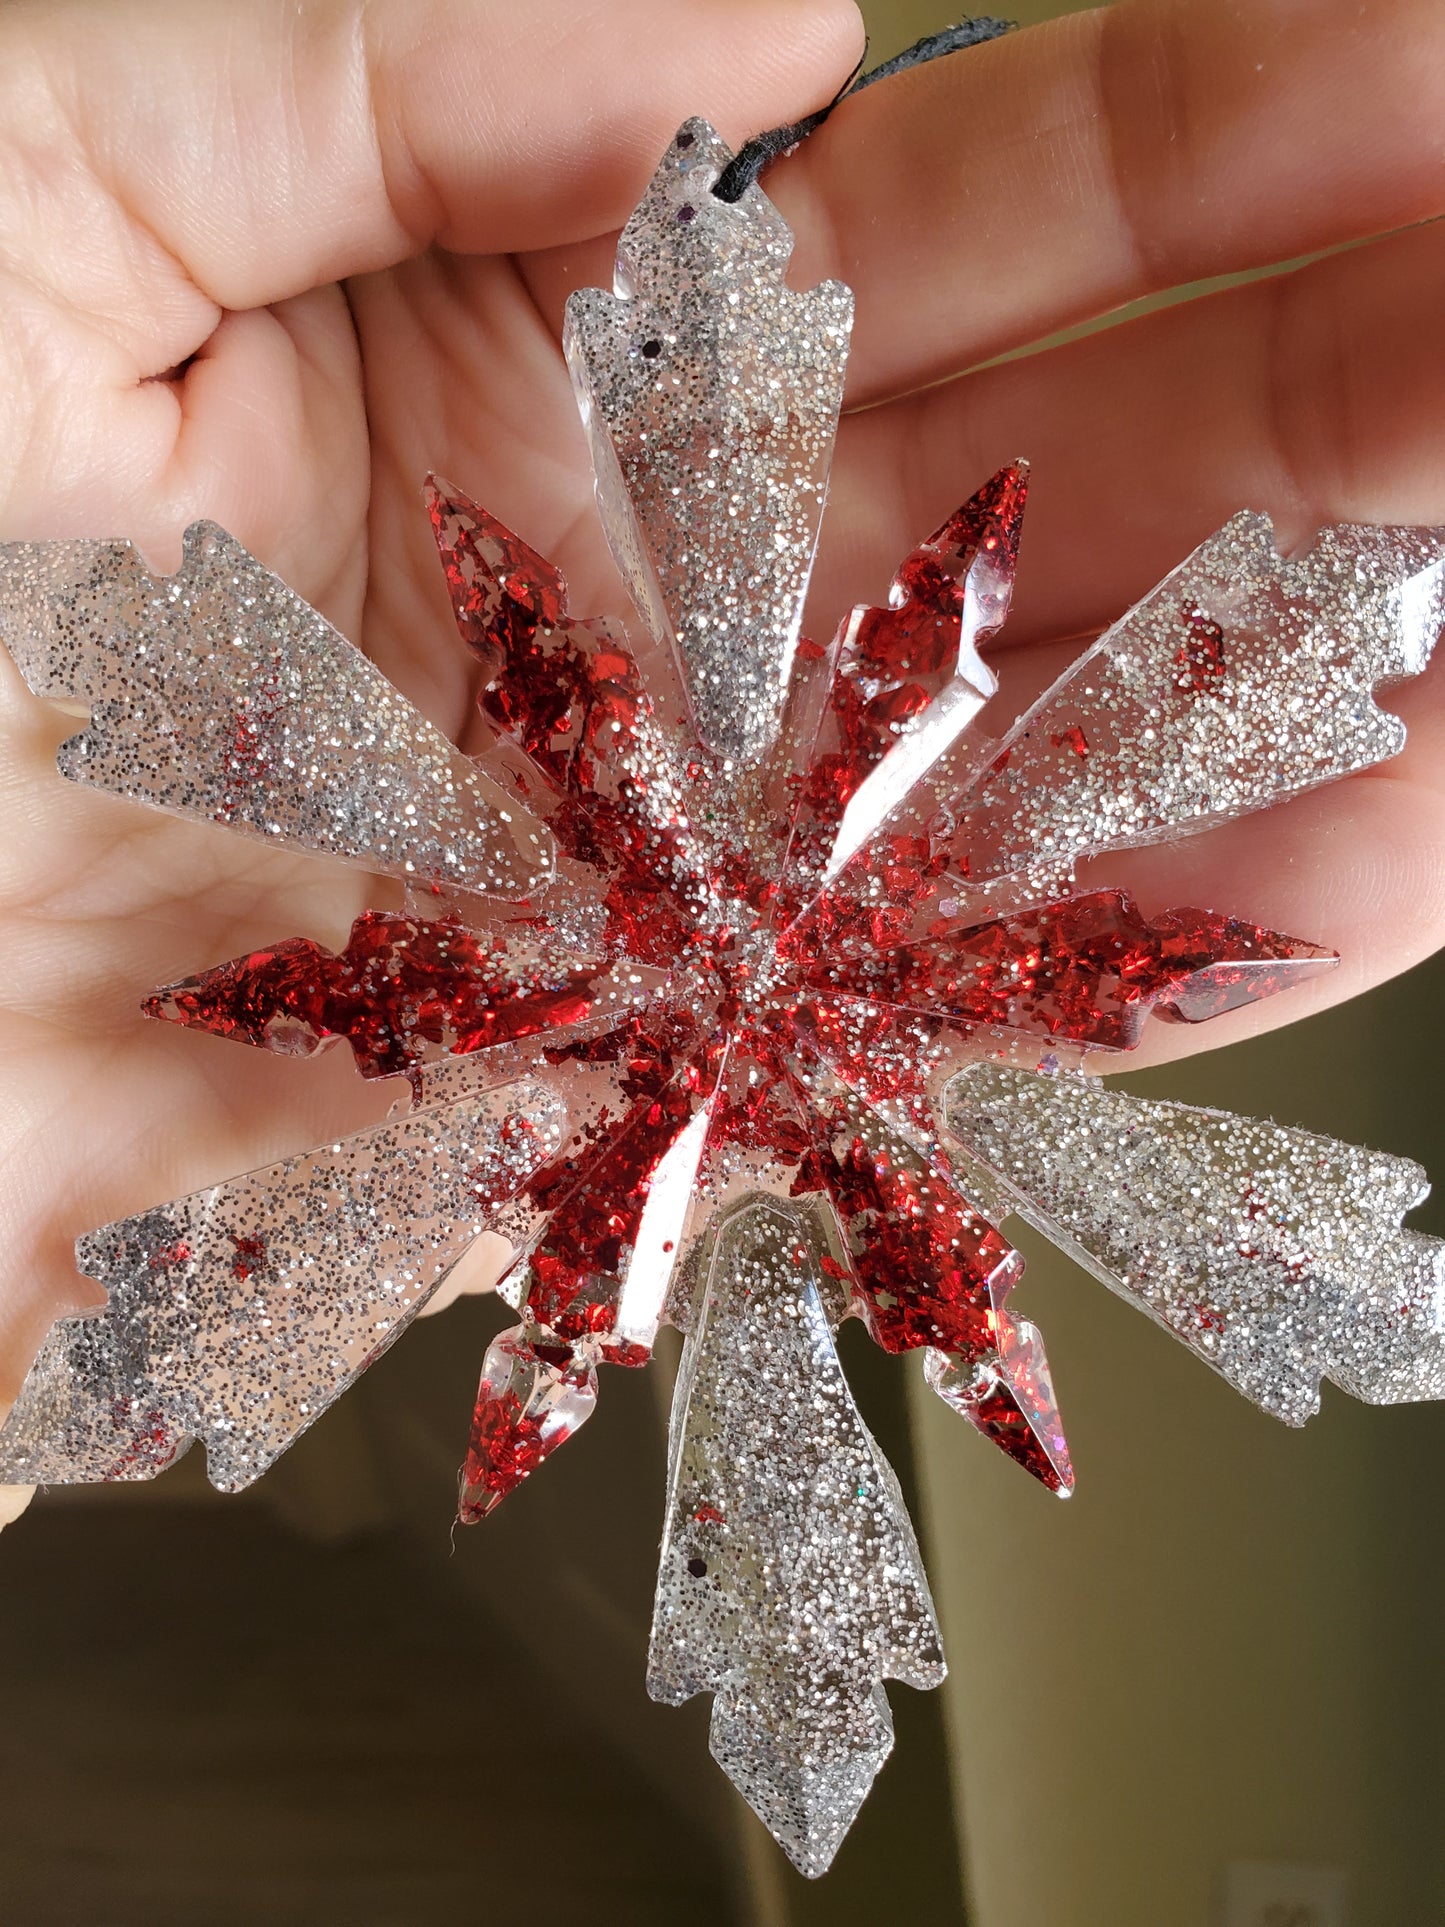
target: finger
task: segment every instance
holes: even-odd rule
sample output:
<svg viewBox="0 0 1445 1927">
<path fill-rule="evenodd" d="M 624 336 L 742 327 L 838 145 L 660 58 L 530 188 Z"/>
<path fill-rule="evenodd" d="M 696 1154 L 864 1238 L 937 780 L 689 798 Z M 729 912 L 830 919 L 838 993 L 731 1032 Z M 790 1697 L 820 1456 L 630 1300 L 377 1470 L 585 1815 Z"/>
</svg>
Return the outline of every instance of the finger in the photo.
<svg viewBox="0 0 1445 1927">
<path fill-rule="evenodd" d="M 26 1508 L 34 1494 L 35 1488 L 19 1486 L 0 1486 L 0 1530 L 17 1519 Z"/>
<path fill-rule="evenodd" d="M 191 296 L 231 310 L 262 305 L 411 256 L 432 241 L 480 253 L 553 243 L 618 224 L 677 124 L 688 112 L 707 112 L 736 135 L 815 105 L 845 74 L 862 40 L 853 0 L 631 0 L 580 11 L 566 0 L 320 0 L 303 6 L 260 0 L 197 8 L 190 0 L 68 0 L 7 8 L 0 18 L 0 126 L 17 129 L 12 184 L 0 197 L 0 259 L 20 259 L 71 307 L 97 316 L 158 371 L 193 350 L 214 325 Z"/>
<path fill-rule="evenodd" d="M 342 291 L 331 287 L 266 310 L 225 314 L 181 379 L 141 382 L 108 378 L 71 338 L 75 364 L 16 396 L 17 413 L 34 408 L 30 431 L 0 448 L 0 524 L 8 540 L 49 539 L 124 530 L 156 569 L 172 570 L 181 564 L 180 530 L 200 516 L 219 521 L 348 634 L 359 634 L 368 484 L 367 428 L 353 327 Z M 297 503 L 324 503 L 324 514 L 300 518 Z"/>
<path fill-rule="evenodd" d="M 175 424 L 158 441 L 154 483 L 123 524 L 143 544 L 147 521 L 158 531 L 150 552 L 157 565 L 175 566 L 181 557 L 174 534 L 201 514 L 227 528 L 350 637 L 359 637 L 370 485 L 368 431 L 355 335 L 344 293 L 331 286 L 264 309 L 227 313 L 191 364 L 176 400 Z M 324 504 L 324 513 L 298 520 L 297 502 Z M 168 533 L 170 554 L 161 554 L 163 529 Z M 94 516 L 87 527 L 110 526 Z"/>
<path fill-rule="evenodd" d="M 857 96 L 764 183 L 798 233 L 797 285 L 838 274 L 859 296 L 849 391 L 853 403 L 904 390 L 1153 291 L 1334 246 L 1445 213 L 1445 10 L 1431 0 L 1125 0 L 1125 4 L 1071 17 L 912 71 Z"/>
<path fill-rule="evenodd" d="M 992 470 L 1022 453 L 1034 463 L 1018 587 L 1004 643 L 1097 633 L 1242 506 L 1268 511 L 1287 549 L 1330 522 L 1445 524 L 1445 476 L 1438 426 L 1445 408 L 1445 222 L 1327 259 L 1302 270 L 1181 305 L 844 420 L 820 564 L 819 599 L 833 609 L 879 595 L 899 557 Z"/>
</svg>

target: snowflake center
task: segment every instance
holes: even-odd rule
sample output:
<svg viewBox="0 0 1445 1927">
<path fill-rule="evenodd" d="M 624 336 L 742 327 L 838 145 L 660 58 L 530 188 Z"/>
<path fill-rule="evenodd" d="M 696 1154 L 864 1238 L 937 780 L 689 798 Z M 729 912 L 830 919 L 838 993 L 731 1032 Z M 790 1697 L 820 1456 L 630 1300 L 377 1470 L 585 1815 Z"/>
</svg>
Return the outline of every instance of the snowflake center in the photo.
<svg viewBox="0 0 1445 1927">
<path fill-rule="evenodd" d="M 685 1007 L 714 1011 L 718 1027 L 745 1042 L 749 1051 L 768 1060 L 774 1059 L 776 1044 L 786 1036 L 796 970 L 792 961 L 781 951 L 777 927 L 743 897 L 717 895 L 713 914 L 695 928 L 680 967 L 673 975 L 672 996 Z"/>
</svg>

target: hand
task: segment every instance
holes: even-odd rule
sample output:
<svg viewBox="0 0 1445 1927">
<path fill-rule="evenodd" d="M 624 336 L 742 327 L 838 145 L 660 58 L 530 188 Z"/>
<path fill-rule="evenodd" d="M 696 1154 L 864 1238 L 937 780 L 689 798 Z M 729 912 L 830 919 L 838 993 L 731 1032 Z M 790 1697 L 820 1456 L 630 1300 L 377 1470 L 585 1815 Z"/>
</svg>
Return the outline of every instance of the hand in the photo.
<svg viewBox="0 0 1445 1927">
<path fill-rule="evenodd" d="M 862 42 L 849 0 L 620 0 L 582 14 L 566 0 L 386 0 L 386 4 L 67 0 L 0 11 L 0 537 L 129 534 L 157 566 L 175 567 L 181 529 L 200 515 L 219 520 L 358 642 L 451 734 L 465 740 L 472 714 L 466 653 L 456 641 L 419 488 L 432 464 L 506 510 L 534 541 L 588 567 L 568 532 L 592 513 L 585 444 L 554 335 L 533 302 L 522 261 L 536 249 L 577 244 L 616 227 L 686 113 L 709 112 L 737 139 L 799 111 L 846 74 Z M 73 1268 L 79 1230 L 305 1147 L 381 1114 L 395 1092 L 363 1087 L 348 1062 L 288 1063 L 145 1022 L 137 1005 L 149 987 L 294 929 L 337 941 L 376 891 L 360 873 L 276 853 L 75 788 L 56 777 L 53 751 L 75 721 L 33 700 L 6 659 L 0 662 L 0 787 L 8 830 L 0 850 L 0 905 L 7 936 L 0 1038 L 5 1263 L 0 1271 L 0 1411 L 8 1404 L 52 1318 L 96 1296 Z"/>
<path fill-rule="evenodd" d="M 610 279 L 613 236 L 679 120 L 702 111 L 734 142 L 826 99 L 856 59 L 862 36 L 848 0 L 620 0 L 581 18 L 560 0 L 190 5 L 181 0 L 11 2 L 0 32 L 0 537 L 130 534 L 163 567 L 195 516 L 219 520 L 326 613 L 465 746 L 471 697 L 417 490 L 429 465 L 455 479 L 568 569 L 579 611 L 613 597 L 557 331 L 569 288 Z M 764 182 L 798 232 L 797 285 L 839 273 L 859 295 L 849 399 L 817 582 L 818 627 L 855 598 L 877 598 L 898 558 L 1001 461 L 1030 454 L 1036 483 L 1010 645 L 1042 666 L 1112 618 L 1240 505 L 1272 510 L 1287 542 L 1328 520 L 1445 522 L 1445 471 L 1433 444 L 1444 388 L 1445 228 L 1424 229 L 910 396 L 907 392 L 1149 291 L 1394 230 L 1445 210 L 1440 114 L 1445 31 L 1432 0 L 1125 1 L 894 80 L 861 96 Z M 70 1257 L 77 1231 L 310 1144 L 376 1110 L 342 1053 L 304 1065 L 143 1024 L 137 1003 L 150 986 L 283 934 L 337 939 L 370 896 L 365 879 L 142 812 L 58 781 L 52 752 L 71 727 L 0 668 L 7 837 L 0 872 L 8 944 L 3 1013 L 6 1267 L 0 1285 L 0 1399 L 11 1395 L 50 1319 L 87 1299 Z M 1395 765 L 1152 858 L 1151 897 L 1216 906 L 1340 947 L 1348 961 L 1332 982 L 1211 1028 L 1207 1043 L 1305 1011 L 1407 965 L 1442 938 L 1440 679 L 1401 697 L 1413 744 Z"/>
</svg>

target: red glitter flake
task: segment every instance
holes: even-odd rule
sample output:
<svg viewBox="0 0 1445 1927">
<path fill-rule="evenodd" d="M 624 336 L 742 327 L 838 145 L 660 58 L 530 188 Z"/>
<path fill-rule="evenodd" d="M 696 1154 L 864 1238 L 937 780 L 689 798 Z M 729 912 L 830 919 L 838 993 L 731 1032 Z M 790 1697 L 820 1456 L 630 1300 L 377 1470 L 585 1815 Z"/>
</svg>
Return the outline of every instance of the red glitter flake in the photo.
<svg viewBox="0 0 1445 1927">
<path fill-rule="evenodd" d="M 504 739 L 519 748 L 556 791 L 552 806 L 535 793 L 529 797 L 570 855 L 603 868 L 620 867 L 633 886 L 653 895 L 666 872 L 686 871 L 693 842 L 682 820 L 671 821 L 648 806 L 647 791 L 659 765 L 671 765 L 635 660 L 622 637 L 603 621 L 573 619 L 566 611 L 566 586 L 561 574 L 487 511 L 455 490 L 435 483 L 427 492 L 433 526 L 459 629 L 484 669 L 478 708 Z M 681 759 L 673 773 L 692 786 L 706 776 L 706 765 L 695 755 Z"/>
<path fill-rule="evenodd" d="M 246 1281 L 255 1273 L 264 1268 L 267 1257 L 266 1243 L 262 1237 L 230 1233 L 234 1251 L 231 1267 L 232 1275 L 239 1281 Z"/>
<path fill-rule="evenodd" d="M 1070 1454 L 1060 1419 L 1042 1339 L 1035 1327 L 1005 1311 L 999 1298 L 993 1349 L 970 1357 L 930 1352 L 925 1372 L 934 1390 L 976 1429 L 1052 1491 L 1067 1497 L 1074 1485 Z"/>
<path fill-rule="evenodd" d="M 1065 1494 L 1073 1490 L 1074 1478 L 1067 1443 L 1060 1421 L 1042 1345 L 1035 1328 L 1020 1321 L 1007 1320 L 994 1370 L 983 1374 L 983 1389 L 966 1413 L 977 1429 L 1052 1491 Z"/>
<path fill-rule="evenodd" d="M 460 635 L 487 671 L 487 688 L 506 674 L 510 656 L 567 623 L 565 580 L 556 568 L 487 511 L 438 480 L 428 487 L 428 506 Z"/>
<path fill-rule="evenodd" d="M 626 1368 L 640 1368 L 650 1363 L 652 1355 L 650 1347 L 634 1341 L 613 1338 L 605 1341 L 599 1350 L 599 1362 Z"/>
<path fill-rule="evenodd" d="M 1054 748 L 1066 748 L 1081 759 L 1089 755 L 1089 745 L 1083 729 L 1078 725 L 1071 725 L 1061 733 L 1052 735 L 1051 740 Z"/>
<path fill-rule="evenodd" d="M 892 1158 L 857 1134 L 840 1149 L 834 1143 L 809 1155 L 794 1187 L 795 1193 L 822 1189 L 830 1199 L 844 1228 L 852 1261 L 856 1306 L 875 1341 L 890 1353 L 925 1346 L 973 1357 L 993 1348 L 997 1338 L 994 1309 L 1023 1267 L 1018 1254 L 950 1185 L 915 1162 Z"/>
<path fill-rule="evenodd" d="M 542 1463 L 550 1448 L 538 1421 L 527 1417 L 516 1395 L 506 1394 L 499 1398 L 478 1401 L 463 1474 L 467 1494 L 460 1509 L 463 1521 L 471 1523 L 487 1515 L 501 1499 Z"/>
<path fill-rule="evenodd" d="M 595 1377 L 590 1366 L 576 1362 L 569 1348 L 532 1344 L 521 1327 L 499 1335 L 488 1349 L 474 1412 L 468 1448 L 459 1483 L 459 1521 L 473 1524 L 486 1516 L 586 1421 L 595 1403 Z"/>
<path fill-rule="evenodd" d="M 103 1476 L 109 1481 L 149 1478 L 170 1465 L 178 1454 L 180 1439 L 166 1416 L 157 1408 L 148 1410 L 138 1424 L 131 1401 L 122 1397 L 112 1402 L 111 1418 L 117 1432 L 126 1437 L 126 1444 Z"/>
<path fill-rule="evenodd" d="M 1187 630 L 1186 640 L 1174 657 L 1179 672 L 1175 679 L 1175 688 L 1182 693 L 1200 696 L 1218 693 L 1227 675 L 1223 627 L 1196 606 L 1187 606 L 1183 612 Z"/>
<path fill-rule="evenodd" d="M 615 1133 L 580 1157 L 546 1166 L 526 1187 L 532 1201 L 552 1214 L 531 1256 L 527 1310 L 541 1325 L 564 1341 L 609 1337 L 614 1328 L 628 1261 L 637 1235 L 655 1169 L 698 1106 L 697 1093 L 681 1075 L 671 1080 L 657 1095 L 646 1095 Z M 604 1362 L 624 1364 L 644 1363 L 644 1350 L 613 1342 L 604 1353 Z M 633 1081 L 646 1083 L 663 1066 L 631 1069 Z"/>
<path fill-rule="evenodd" d="M 818 860 L 851 797 L 905 729 L 957 676 L 967 653 L 1002 626 L 1008 612 L 1027 490 L 1027 470 L 1019 463 L 1001 471 L 904 560 L 894 578 L 889 604 L 857 610 L 842 632 L 837 670 L 813 760 L 797 786 L 800 806 L 795 838 L 799 855 Z"/>
<path fill-rule="evenodd" d="M 269 782 L 272 751 L 279 713 L 278 668 L 270 667 L 244 709 L 231 718 L 225 757 L 226 791 L 216 812 L 219 821 L 230 822 L 245 800 Z"/>
</svg>

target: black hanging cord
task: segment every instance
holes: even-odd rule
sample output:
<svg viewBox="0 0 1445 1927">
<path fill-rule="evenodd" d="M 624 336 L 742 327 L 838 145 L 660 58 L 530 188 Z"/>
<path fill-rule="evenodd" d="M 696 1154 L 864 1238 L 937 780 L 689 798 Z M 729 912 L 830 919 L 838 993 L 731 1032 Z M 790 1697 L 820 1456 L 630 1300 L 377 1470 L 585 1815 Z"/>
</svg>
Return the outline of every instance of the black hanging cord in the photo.
<svg viewBox="0 0 1445 1927">
<path fill-rule="evenodd" d="M 821 126 L 844 99 L 881 79 L 948 54 L 998 38 L 1014 29 L 1017 23 L 990 16 L 968 19 L 929 35 L 863 75 L 861 61 L 829 104 L 795 122 L 764 132 L 749 140 L 720 174 L 712 190 L 716 197 L 731 204 L 738 201 L 766 167 Z"/>
</svg>

